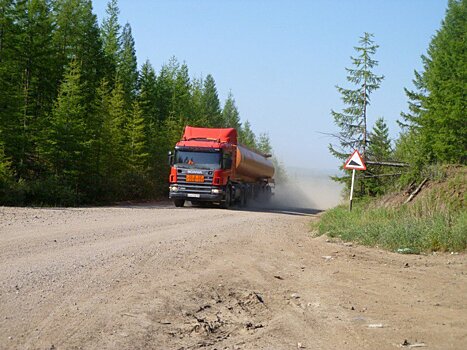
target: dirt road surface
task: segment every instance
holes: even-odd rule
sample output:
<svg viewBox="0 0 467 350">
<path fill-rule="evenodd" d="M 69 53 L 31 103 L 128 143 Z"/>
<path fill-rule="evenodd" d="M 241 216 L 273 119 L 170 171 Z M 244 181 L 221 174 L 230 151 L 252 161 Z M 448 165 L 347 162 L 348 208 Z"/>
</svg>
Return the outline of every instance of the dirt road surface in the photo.
<svg viewBox="0 0 467 350">
<path fill-rule="evenodd" d="M 0 349 L 346 349 L 393 349 L 417 346 L 433 349 L 464 349 L 467 342 L 467 275 L 465 254 L 442 254 L 425 256 L 403 255 L 312 237 L 308 223 L 317 218 L 313 210 L 224 210 L 212 208 L 174 208 L 168 204 L 119 207 L 59 209 L 0 208 Z"/>
</svg>

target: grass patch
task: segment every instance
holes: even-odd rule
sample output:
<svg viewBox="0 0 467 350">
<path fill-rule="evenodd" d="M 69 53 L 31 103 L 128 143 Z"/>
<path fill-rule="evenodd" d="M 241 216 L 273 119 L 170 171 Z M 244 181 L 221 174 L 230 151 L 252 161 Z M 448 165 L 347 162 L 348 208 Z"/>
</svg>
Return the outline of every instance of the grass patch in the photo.
<svg viewBox="0 0 467 350">
<path fill-rule="evenodd" d="M 378 207 L 378 199 L 370 201 L 366 200 L 355 203 L 353 210 L 350 213 L 347 206 L 340 206 L 326 212 L 322 217 L 319 222 L 313 223 L 313 228 L 319 235 L 326 234 L 331 237 L 338 237 L 345 241 L 353 241 L 364 245 L 381 247 L 389 250 L 414 253 L 434 251 L 464 251 L 467 246 L 467 212 L 465 208 L 466 196 L 463 188 L 466 178 L 462 176 L 455 176 L 439 186 L 433 186 L 424 193 L 413 203 L 396 207 Z"/>
</svg>

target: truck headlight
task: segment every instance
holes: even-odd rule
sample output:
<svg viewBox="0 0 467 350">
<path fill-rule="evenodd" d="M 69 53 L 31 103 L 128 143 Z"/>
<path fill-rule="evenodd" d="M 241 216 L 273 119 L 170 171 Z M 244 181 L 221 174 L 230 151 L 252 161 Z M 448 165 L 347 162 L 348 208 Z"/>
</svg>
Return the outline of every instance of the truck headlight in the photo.
<svg viewBox="0 0 467 350">
<path fill-rule="evenodd" d="M 170 191 L 174 192 L 178 192 L 179 188 L 177 185 L 172 185 L 169 187 Z"/>
<path fill-rule="evenodd" d="M 223 193 L 222 189 L 218 188 L 214 188 L 211 190 L 212 194 L 219 194 Z"/>
</svg>

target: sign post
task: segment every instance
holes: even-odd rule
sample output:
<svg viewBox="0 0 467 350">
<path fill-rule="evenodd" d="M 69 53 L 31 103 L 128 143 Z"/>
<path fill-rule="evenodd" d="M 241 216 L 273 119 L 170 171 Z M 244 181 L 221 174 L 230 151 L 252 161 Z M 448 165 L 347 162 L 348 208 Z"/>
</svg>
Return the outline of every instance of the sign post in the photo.
<svg viewBox="0 0 467 350">
<path fill-rule="evenodd" d="M 366 170 L 366 166 L 363 160 L 358 151 L 359 150 L 355 150 L 353 153 L 344 164 L 344 169 L 351 170 L 352 170 L 352 176 L 350 194 L 350 198 L 349 209 L 351 212 L 352 208 L 353 194 L 355 178 L 355 174 L 356 170 Z"/>
<path fill-rule="evenodd" d="M 355 172 L 357 171 L 354 169 L 353 168 L 352 173 L 351 187 L 350 194 L 349 211 L 353 210 L 352 209 L 353 192 L 354 188 Z"/>
</svg>

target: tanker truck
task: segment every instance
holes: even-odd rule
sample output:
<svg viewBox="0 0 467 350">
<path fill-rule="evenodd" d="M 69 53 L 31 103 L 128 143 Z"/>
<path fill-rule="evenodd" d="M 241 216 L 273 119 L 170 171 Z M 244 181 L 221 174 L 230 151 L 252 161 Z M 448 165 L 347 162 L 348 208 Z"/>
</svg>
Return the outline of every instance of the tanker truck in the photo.
<svg viewBox="0 0 467 350">
<path fill-rule="evenodd" d="M 270 155 L 261 154 L 242 145 L 237 143 L 237 131 L 233 128 L 203 128 L 186 126 L 182 138 L 175 146 L 174 152 L 169 152 L 169 162 L 171 167 L 169 179 L 169 198 L 173 200 L 176 207 L 183 207 L 186 201 L 190 201 L 193 205 L 212 202 L 223 208 L 227 208 L 236 203 L 244 207 L 250 199 L 270 200 L 272 193 L 274 166 L 269 159 Z"/>
</svg>

